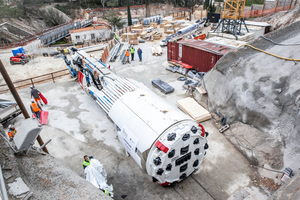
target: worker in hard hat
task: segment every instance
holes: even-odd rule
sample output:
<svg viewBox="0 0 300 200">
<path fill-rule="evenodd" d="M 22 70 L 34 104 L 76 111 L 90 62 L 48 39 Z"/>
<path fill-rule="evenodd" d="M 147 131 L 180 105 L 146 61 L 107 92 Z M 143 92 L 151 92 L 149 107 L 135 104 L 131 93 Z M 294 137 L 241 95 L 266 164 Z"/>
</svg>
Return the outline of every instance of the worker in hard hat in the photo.
<svg viewBox="0 0 300 200">
<path fill-rule="evenodd" d="M 17 132 L 17 131 L 14 127 L 13 125 L 9 125 L 8 128 L 9 129 L 8 132 L 9 130 L 8 134 L 10 141 L 12 141 L 14 137 Z"/>
<path fill-rule="evenodd" d="M 126 59 L 125 64 L 126 62 L 130 63 L 129 57 L 130 55 L 129 49 L 127 49 L 127 51 L 125 53 Z"/>
<path fill-rule="evenodd" d="M 31 98 L 34 98 L 35 101 L 42 106 L 43 106 L 43 104 L 41 100 L 39 94 L 41 93 L 35 88 L 33 87 L 35 86 L 30 86 L 31 92 Z"/>
<path fill-rule="evenodd" d="M 90 164 L 90 160 L 93 159 L 93 156 L 89 156 L 85 155 L 84 158 L 83 164 L 82 165 L 84 170 L 87 166 L 91 165 Z"/>
<path fill-rule="evenodd" d="M 135 50 L 133 46 L 132 45 L 130 49 L 131 57 L 131 61 L 133 61 L 134 60 L 134 56 Z"/>
<path fill-rule="evenodd" d="M 31 103 L 30 106 L 32 113 L 34 113 L 36 117 L 40 120 L 40 111 L 42 110 L 39 104 L 37 102 L 36 103 L 34 99 L 31 99 Z"/>
<path fill-rule="evenodd" d="M 117 34 L 115 32 L 115 38 L 119 43 L 119 38 Z"/>
</svg>

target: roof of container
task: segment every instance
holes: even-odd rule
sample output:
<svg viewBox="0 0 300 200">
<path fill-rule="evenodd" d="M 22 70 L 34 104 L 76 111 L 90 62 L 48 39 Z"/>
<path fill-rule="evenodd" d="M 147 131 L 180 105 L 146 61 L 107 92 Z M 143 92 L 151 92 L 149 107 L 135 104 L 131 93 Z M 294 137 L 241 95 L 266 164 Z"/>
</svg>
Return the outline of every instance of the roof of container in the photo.
<svg viewBox="0 0 300 200">
<path fill-rule="evenodd" d="M 178 41 L 177 43 L 187 46 L 192 47 L 194 48 L 203 50 L 208 52 L 212 52 L 217 55 L 223 55 L 227 52 L 235 48 L 230 48 L 230 47 L 217 44 L 205 41 L 190 39 L 186 39 L 184 40 Z"/>
</svg>

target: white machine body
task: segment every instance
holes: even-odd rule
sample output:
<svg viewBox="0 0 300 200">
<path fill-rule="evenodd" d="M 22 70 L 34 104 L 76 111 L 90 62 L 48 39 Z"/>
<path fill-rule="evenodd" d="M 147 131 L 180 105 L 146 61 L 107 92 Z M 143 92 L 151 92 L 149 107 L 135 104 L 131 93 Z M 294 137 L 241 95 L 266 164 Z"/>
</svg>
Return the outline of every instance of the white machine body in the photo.
<svg viewBox="0 0 300 200">
<path fill-rule="evenodd" d="M 190 117 L 154 93 L 143 84 L 133 80 L 121 78 L 112 73 L 107 68 L 103 68 L 96 59 L 89 57 L 85 52 L 79 51 L 80 55 L 84 56 L 84 63 L 90 63 L 89 68 L 95 71 L 99 69 L 101 82 L 103 87 L 99 89 L 92 84 L 87 84 L 85 74 L 82 79 L 78 77 L 81 87 L 89 94 L 90 94 L 100 107 L 106 112 L 116 125 L 118 130 L 118 137 L 128 153 L 140 167 L 146 170 L 149 175 L 153 177 L 153 181 L 165 186 L 177 181 L 180 181 L 187 177 L 198 168 L 201 163 L 206 150 L 208 148 L 207 141 L 207 134 L 202 126 Z"/>
</svg>

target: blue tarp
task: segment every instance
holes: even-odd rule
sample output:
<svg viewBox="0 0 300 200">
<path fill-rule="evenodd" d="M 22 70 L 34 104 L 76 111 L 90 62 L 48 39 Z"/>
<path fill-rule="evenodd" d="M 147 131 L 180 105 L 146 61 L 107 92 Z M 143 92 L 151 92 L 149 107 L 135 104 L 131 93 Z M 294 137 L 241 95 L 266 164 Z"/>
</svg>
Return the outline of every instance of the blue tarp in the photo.
<svg viewBox="0 0 300 200">
<path fill-rule="evenodd" d="M 20 47 L 12 49 L 13 56 L 16 56 L 17 53 L 25 54 L 25 52 L 23 48 L 24 47 Z"/>
</svg>

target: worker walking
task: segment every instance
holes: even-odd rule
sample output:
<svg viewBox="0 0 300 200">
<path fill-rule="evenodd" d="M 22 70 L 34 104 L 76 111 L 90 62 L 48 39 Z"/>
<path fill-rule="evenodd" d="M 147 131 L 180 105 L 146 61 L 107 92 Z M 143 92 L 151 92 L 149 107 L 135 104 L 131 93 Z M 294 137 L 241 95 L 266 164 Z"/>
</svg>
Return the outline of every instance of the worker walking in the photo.
<svg viewBox="0 0 300 200">
<path fill-rule="evenodd" d="M 34 98 L 35 101 L 42 106 L 43 106 L 43 104 L 41 100 L 39 95 L 40 93 L 36 88 L 35 90 L 34 86 L 30 86 L 31 92 L 31 98 Z"/>
<path fill-rule="evenodd" d="M 127 49 L 127 51 L 125 53 L 126 59 L 125 64 L 126 62 L 130 63 L 129 57 L 130 55 L 129 49 Z"/>
<path fill-rule="evenodd" d="M 8 126 L 9 130 L 8 129 L 9 133 L 8 131 L 9 140 L 12 141 L 14 137 L 17 132 L 17 131 L 14 127 L 13 125 L 10 125 Z"/>
<path fill-rule="evenodd" d="M 139 57 L 140 62 L 142 62 L 142 51 L 139 47 L 137 52 Z"/>
<path fill-rule="evenodd" d="M 82 163 L 83 169 L 84 169 L 88 166 L 90 165 L 90 160 L 93 159 L 93 156 L 89 156 L 89 158 L 86 154 L 84 157 L 83 165 Z"/>
<path fill-rule="evenodd" d="M 131 57 L 131 61 L 135 60 L 134 59 L 134 54 L 135 50 L 133 46 L 132 45 L 130 49 Z"/>
<path fill-rule="evenodd" d="M 34 99 L 31 99 L 31 103 L 30 106 L 32 113 L 34 113 L 36 117 L 40 120 L 40 111 L 42 110 L 39 104 L 37 102 L 36 103 Z"/>
</svg>

